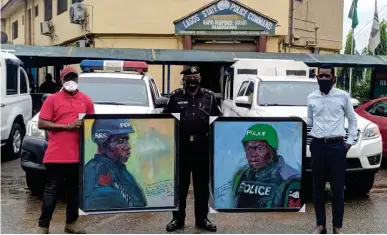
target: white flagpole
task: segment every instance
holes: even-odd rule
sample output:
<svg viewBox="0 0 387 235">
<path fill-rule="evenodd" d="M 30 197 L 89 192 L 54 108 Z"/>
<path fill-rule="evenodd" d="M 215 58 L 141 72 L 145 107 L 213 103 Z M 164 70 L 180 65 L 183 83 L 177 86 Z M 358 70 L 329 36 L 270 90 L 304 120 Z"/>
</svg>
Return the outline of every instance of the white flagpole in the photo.
<svg viewBox="0 0 387 235">
<path fill-rule="evenodd" d="M 350 70 L 349 79 L 349 94 L 351 97 L 352 87 L 352 81 L 353 69 L 351 66 Z M 352 32 L 351 45 L 351 55 L 353 55 L 354 47 L 354 28 L 352 28 Z"/>
</svg>

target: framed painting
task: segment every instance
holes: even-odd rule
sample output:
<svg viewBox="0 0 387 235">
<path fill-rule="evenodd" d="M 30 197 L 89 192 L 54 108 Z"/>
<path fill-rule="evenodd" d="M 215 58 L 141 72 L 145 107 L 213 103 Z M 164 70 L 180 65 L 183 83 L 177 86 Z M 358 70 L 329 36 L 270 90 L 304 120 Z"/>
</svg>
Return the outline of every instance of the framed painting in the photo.
<svg viewBox="0 0 387 235">
<path fill-rule="evenodd" d="M 300 118 L 275 118 L 233 117 L 217 117 L 210 125 L 211 136 L 213 143 L 211 151 L 212 155 L 210 167 L 211 171 L 212 207 L 217 212 L 238 212 L 303 211 L 304 201 L 301 185 L 303 168 L 302 163 L 306 155 L 306 123 Z"/>
<path fill-rule="evenodd" d="M 117 115 L 98 114 L 94 115 L 86 115 L 82 118 L 84 124 L 80 132 L 80 210 L 87 214 L 136 212 L 173 211 L 178 209 L 178 119 L 171 114 L 144 115 L 140 114 L 124 114 Z"/>
</svg>

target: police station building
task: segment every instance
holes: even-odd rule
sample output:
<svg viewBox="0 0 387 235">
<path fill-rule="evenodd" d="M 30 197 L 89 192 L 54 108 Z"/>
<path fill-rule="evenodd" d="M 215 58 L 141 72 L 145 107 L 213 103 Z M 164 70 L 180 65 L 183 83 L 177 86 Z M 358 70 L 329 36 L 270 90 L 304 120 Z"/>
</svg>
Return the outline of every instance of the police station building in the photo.
<svg viewBox="0 0 387 235">
<path fill-rule="evenodd" d="M 39 45 L 57 45 L 105 48 L 140 48 L 194 50 L 210 50 L 244 52 L 318 53 L 339 53 L 342 46 L 344 0 L 199 0 L 83 0 L 4 0 L 2 8 L 2 29 L 8 36 L 10 43 L 16 44 Z M 85 11 L 85 20 L 81 25 L 70 21 L 72 4 L 81 4 Z M 180 77 L 181 66 L 172 66 L 171 71 L 171 90 L 180 86 Z M 151 65 L 149 71 L 161 87 L 162 65 Z M 48 21 L 52 31 L 43 31 Z"/>
</svg>

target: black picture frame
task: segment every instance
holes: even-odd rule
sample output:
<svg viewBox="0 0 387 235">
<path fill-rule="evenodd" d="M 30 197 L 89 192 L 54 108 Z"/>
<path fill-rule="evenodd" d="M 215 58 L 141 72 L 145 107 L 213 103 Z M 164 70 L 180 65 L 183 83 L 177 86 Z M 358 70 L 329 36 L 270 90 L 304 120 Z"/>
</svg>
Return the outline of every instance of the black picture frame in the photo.
<svg viewBox="0 0 387 235">
<path fill-rule="evenodd" d="M 174 119 L 175 150 L 175 154 L 174 158 L 175 160 L 174 175 L 174 206 L 164 207 L 143 207 L 129 208 L 106 210 L 88 210 L 84 208 L 84 159 L 85 151 L 84 146 L 85 138 L 85 124 L 80 129 L 80 147 L 79 151 L 80 153 L 79 176 L 79 209 L 83 211 L 86 214 L 101 214 L 106 213 L 110 214 L 117 213 L 154 212 L 162 212 L 177 211 L 179 206 L 179 176 L 179 132 L 179 118 L 172 114 L 86 114 L 82 119 L 83 123 L 88 119 L 154 119 Z"/>
<path fill-rule="evenodd" d="M 210 148 L 210 188 L 212 199 L 215 205 L 215 189 L 214 185 L 215 181 L 214 176 L 214 160 L 215 148 L 214 150 L 215 142 L 215 134 L 214 136 L 216 122 L 266 122 L 270 123 L 277 122 L 298 122 L 302 124 L 302 147 L 301 170 L 301 176 L 300 183 L 301 187 L 300 194 L 300 208 L 275 208 L 271 209 L 265 208 L 232 208 L 228 209 L 218 208 L 211 208 L 217 212 L 230 213 L 238 213 L 261 212 L 300 212 L 302 208 L 306 206 L 306 191 L 305 193 L 306 185 L 305 181 L 306 175 L 306 165 L 304 164 L 306 159 L 307 137 L 307 125 L 305 121 L 301 118 L 297 117 L 225 117 L 212 117 L 213 120 L 210 124 L 210 128 L 209 133 L 211 143 Z"/>
</svg>

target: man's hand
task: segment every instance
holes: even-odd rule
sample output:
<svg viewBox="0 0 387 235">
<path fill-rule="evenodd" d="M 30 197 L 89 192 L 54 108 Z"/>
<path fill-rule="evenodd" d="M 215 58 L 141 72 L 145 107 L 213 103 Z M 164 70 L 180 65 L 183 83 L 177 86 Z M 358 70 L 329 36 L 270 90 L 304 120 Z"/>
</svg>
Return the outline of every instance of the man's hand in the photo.
<svg viewBox="0 0 387 235">
<path fill-rule="evenodd" d="M 347 149 L 348 152 L 349 150 L 352 146 L 351 144 L 346 143 L 345 145 Z"/>
<path fill-rule="evenodd" d="M 68 126 L 70 130 L 77 129 L 81 127 L 82 125 L 82 120 L 76 119 L 78 120 L 76 120 L 69 124 L 69 126 Z"/>
</svg>

